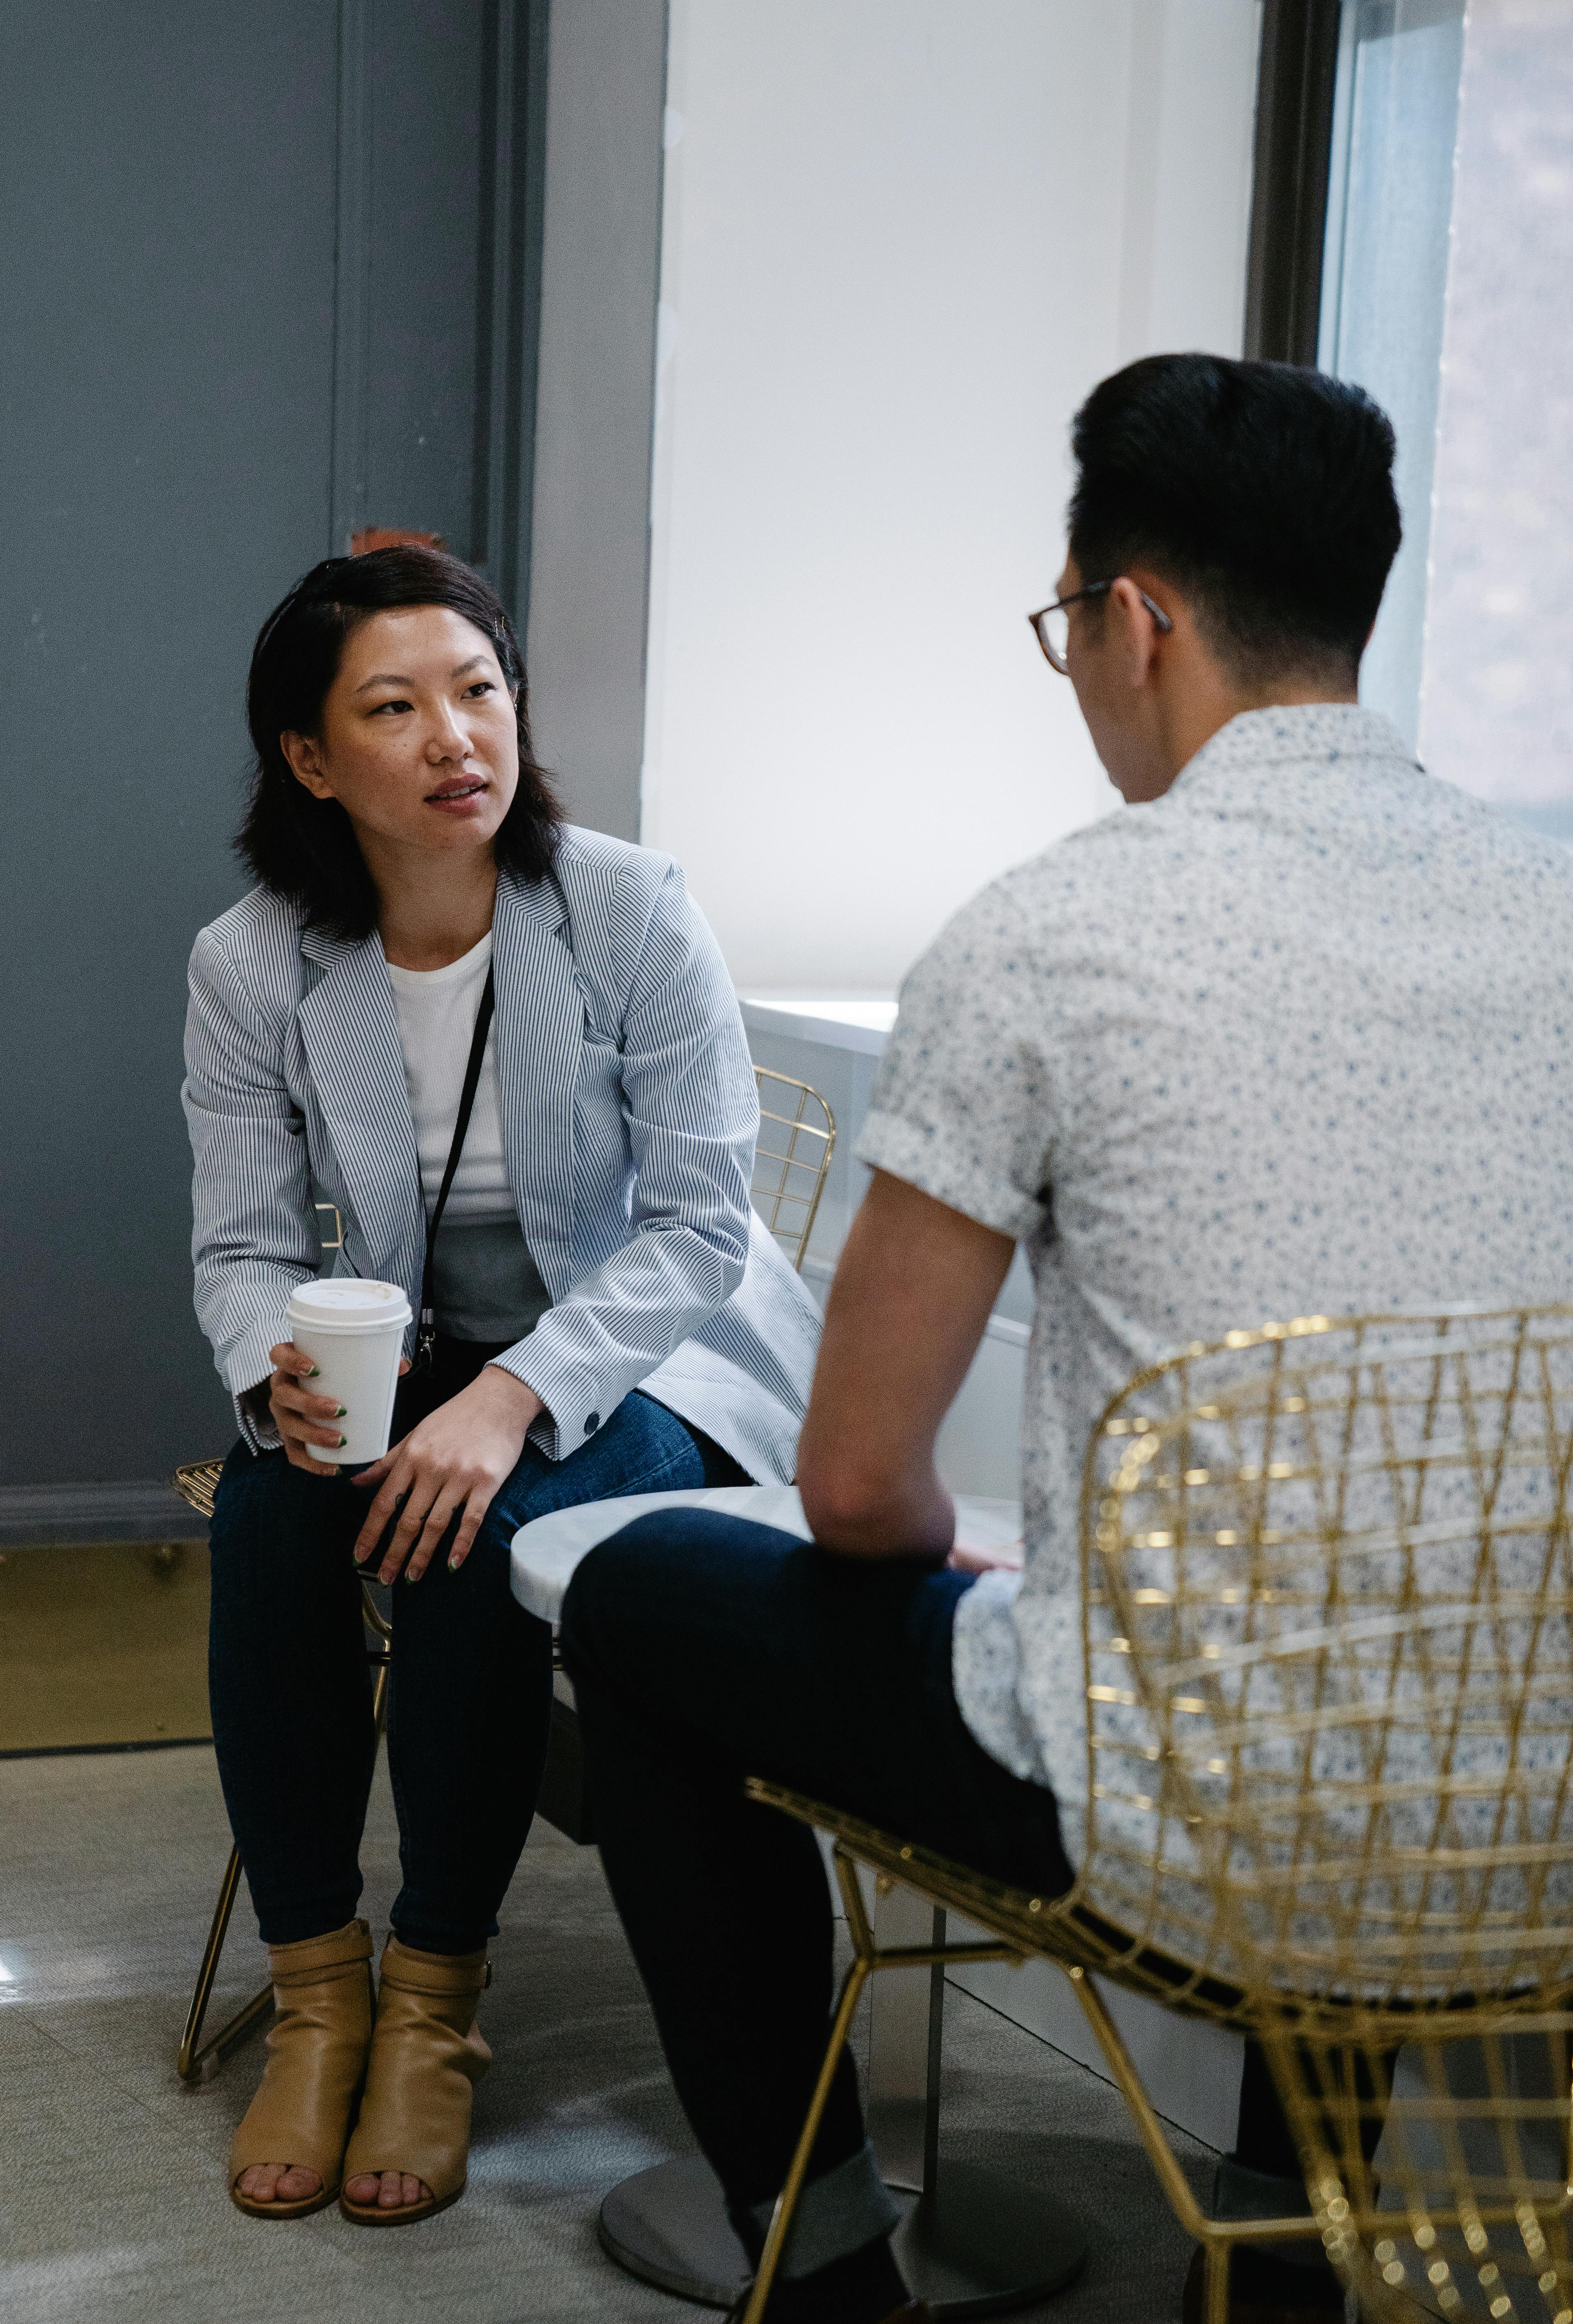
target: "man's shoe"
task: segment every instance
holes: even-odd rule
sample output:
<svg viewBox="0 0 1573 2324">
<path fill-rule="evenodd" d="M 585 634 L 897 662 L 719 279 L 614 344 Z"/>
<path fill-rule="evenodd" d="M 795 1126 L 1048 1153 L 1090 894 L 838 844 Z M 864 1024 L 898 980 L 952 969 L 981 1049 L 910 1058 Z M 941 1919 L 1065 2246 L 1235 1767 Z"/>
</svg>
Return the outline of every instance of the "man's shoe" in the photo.
<svg viewBox="0 0 1573 2324">
<path fill-rule="evenodd" d="M 1344 2290 L 1330 2270 L 1298 2268 L 1288 2263 L 1275 2262 L 1263 2255 L 1237 2249 L 1231 2258 L 1228 2324 L 1331 2324 L 1346 2316 Z M 1183 2287 L 1182 2324 L 1206 2324 L 1205 2255 L 1200 2246 L 1194 2253 Z"/>
</svg>

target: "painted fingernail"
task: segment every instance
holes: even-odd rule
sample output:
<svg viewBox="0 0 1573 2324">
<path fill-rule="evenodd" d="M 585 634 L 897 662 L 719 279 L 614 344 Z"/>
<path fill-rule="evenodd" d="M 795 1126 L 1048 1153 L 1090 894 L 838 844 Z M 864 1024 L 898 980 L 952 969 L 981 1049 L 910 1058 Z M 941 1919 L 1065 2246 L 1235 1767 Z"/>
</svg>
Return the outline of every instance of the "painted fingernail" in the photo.
<svg viewBox="0 0 1573 2324">
<path fill-rule="evenodd" d="M 449 1572 L 457 1572 L 462 1564 L 462 1560 L 455 1554 L 446 1562 Z"/>
<path fill-rule="evenodd" d="M 319 1376 L 319 1368 L 313 1364 L 308 1371 L 305 1376 L 308 1378 L 315 1378 Z"/>
<path fill-rule="evenodd" d="M 404 1573 L 404 1579 L 409 1582 L 414 1582 L 419 1577 L 415 1572 L 407 1567 Z"/>
<path fill-rule="evenodd" d="M 340 1405 L 336 1409 L 335 1416 L 342 1418 L 347 1416 L 347 1408 Z"/>
<path fill-rule="evenodd" d="M 338 1438 L 338 1444 L 341 1449 L 347 1445 L 347 1437 L 341 1434 Z"/>
</svg>

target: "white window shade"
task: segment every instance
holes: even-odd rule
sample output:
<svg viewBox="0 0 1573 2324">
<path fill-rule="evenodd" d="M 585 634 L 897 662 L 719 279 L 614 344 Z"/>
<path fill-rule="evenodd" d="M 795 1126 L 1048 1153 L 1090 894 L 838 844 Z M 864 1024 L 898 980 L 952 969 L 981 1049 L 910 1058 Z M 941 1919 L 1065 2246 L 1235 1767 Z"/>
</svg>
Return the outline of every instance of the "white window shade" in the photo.
<svg viewBox="0 0 1573 2324">
<path fill-rule="evenodd" d="M 1363 383 L 1393 417 L 1400 443 L 1396 478 L 1406 534 L 1362 673 L 1362 699 L 1389 714 L 1434 771 L 1559 837 L 1573 838 L 1573 0 L 1345 0 L 1330 173 L 1319 360 L 1323 369 Z"/>
<path fill-rule="evenodd" d="M 1573 841 L 1573 0 L 1471 0 L 1466 36 L 1431 530 L 1431 573 L 1420 721 L 1420 750 L 1435 772 L 1507 807 L 1550 835 Z"/>
<path fill-rule="evenodd" d="M 1390 715 L 1412 745 L 1417 739 L 1423 664 L 1431 505 L 1464 16 L 1464 0 L 1345 0 L 1335 110 L 1319 357 L 1320 369 L 1365 386 L 1393 419 L 1399 443 L 1395 479 L 1405 536 L 1363 669 L 1362 699 Z"/>
</svg>

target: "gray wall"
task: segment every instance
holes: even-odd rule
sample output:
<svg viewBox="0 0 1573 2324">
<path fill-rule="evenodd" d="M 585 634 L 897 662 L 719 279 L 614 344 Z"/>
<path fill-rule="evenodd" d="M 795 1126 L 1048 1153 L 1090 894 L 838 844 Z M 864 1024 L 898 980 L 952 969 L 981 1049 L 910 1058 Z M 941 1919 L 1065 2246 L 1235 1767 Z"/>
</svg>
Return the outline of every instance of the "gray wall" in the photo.
<svg viewBox="0 0 1573 2324">
<path fill-rule="evenodd" d="M 44 12 L 8 12 L 0 44 L 5 235 L 0 240 L 0 332 L 5 336 L 5 556 L 0 562 L 0 764 L 5 814 L 0 899 L 6 974 L 0 1057 L 8 1120 L 0 1152 L 6 1328 L 0 1341 L 0 1478 L 8 1485 L 145 1477 L 225 1442 L 225 1410 L 189 1307 L 188 1157 L 177 1097 L 186 958 L 195 929 L 242 890 L 227 852 L 245 755 L 239 695 L 259 615 L 305 564 L 326 550 L 331 441 L 336 70 L 333 14 L 311 0 L 285 0 L 267 13 L 187 0 L 107 12 L 89 0 L 62 0 Z"/>
<path fill-rule="evenodd" d="M 0 18 L 0 267 L 5 554 L 0 560 L 0 915 L 6 983 L 0 1019 L 0 1207 L 5 1327 L 0 1344 L 0 1539 L 159 1533 L 170 1522 L 144 1482 L 227 1443 L 232 1424 L 190 1308 L 189 1154 L 178 1103 L 186 960 L 194 933 L 243 891 L 228 847 L 244 791 L 244 673 L 259 620 L 289 584 L 359 521 L 432 529 L 490 565 L 518 604 L 527 585 L 535 390 L 532 231 L 538 238 L 541 6 L 523 0 L 281 0 L 262 11 L 235 0 L 62 0 Z"/>
<path fill-rule="evenodd" d="M 658 288 L 667 0 L 552 0 L 546 152 L 546 190 L 529 651 L 538 751 L 558 773 L 574 818 L 628 838 L 639 837 L 656 312 Z"/>
</svg>

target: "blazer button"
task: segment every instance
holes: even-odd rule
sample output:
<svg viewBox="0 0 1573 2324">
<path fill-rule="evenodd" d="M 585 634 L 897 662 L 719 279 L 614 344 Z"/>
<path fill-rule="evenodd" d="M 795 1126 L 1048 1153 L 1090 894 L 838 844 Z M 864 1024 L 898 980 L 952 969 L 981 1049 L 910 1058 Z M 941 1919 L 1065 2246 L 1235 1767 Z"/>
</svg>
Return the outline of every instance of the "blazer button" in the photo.
<svg viewBox="0 0 1573 2324">
<path fill-rule="evenodd" d="M 598 1413 L 593 1411 L 586 1416 L 584 1426 L 587 1434 L 595 1431 L 600 1424 L 600 1416 Z"/>
</svg>

